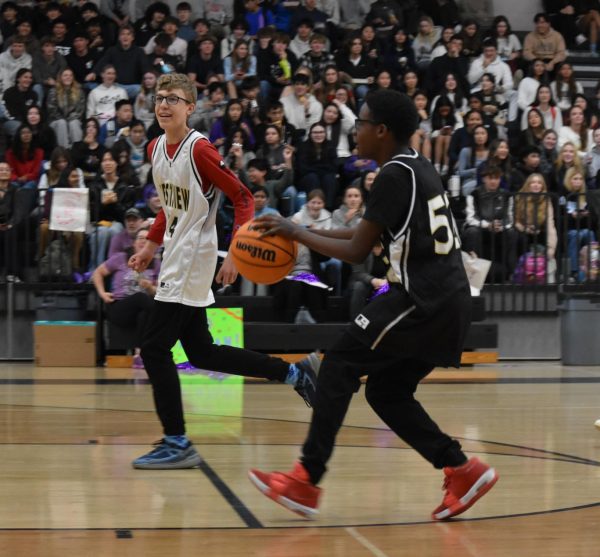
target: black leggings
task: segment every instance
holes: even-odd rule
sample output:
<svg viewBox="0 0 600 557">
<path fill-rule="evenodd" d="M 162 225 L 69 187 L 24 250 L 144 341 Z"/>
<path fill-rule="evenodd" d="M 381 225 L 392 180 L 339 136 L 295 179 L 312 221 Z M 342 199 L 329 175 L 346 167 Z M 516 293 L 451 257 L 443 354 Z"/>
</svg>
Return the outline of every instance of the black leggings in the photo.
<svg viewBox="0 0 600 557">
<path fill-rule="evenodd" d="M 155 406 L 165 435 L 184 435 L 185 429 L 180 382 L 176 366 L 173 360 L 171 350 L 176 341 L 180 340 L 190 363 L 200 369 L 253 377 L 260 377 L 272 380 L 284 381 L 289 371 L 289 364 L 282 359 L 240 348 L 214 344 L 208 326 L 205 307 L 193 307 L 180 304 L 155 301 L 153 310 L 144 333 L 141 352 L 145 367 L 152 384 Z"/>
<path fill-rule="evenodd" d="M 309 473 L 312 483 L 319 483 L 326 470 L 326 464 L 333 451 L 336 436 L 342 424 L 353 394 L 360 389 L 360 376 L 367 375 L 366 396 L 368 402 L 383 422 L 403 440 L 437 468 L 460 465 L 467 461 L 459 443 L 441 431 L 414 396 L 418 383 L 434 368 L 432 364 L 420 360 L 403 358 L 401 353 L 391 355 L 377 350 L 373 351 L 345 331 L 323 360 L 318 378 L 316 397 L 309 433 L 303 448 L 302 462 Z"/>
<path fill-rule="evenodd" d="M 152 297 L 142 292 L 139 292 L 135 294 L 106 305 L 106 311 L 108 320 L 116 325 L 126 328 L 136 327 L 136 347 L 141 347 L 142 336 L 145 326 L 154 306 L 154 302 Z"/>
</svg>

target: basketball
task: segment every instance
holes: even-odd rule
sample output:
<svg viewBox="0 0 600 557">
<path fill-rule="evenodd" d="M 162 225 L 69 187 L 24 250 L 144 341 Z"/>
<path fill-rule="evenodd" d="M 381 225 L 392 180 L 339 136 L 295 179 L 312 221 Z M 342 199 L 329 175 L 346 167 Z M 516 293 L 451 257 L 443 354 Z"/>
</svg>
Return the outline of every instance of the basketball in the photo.
<svg viewBox="0 0 600 557">
<path fill-rule="evenodd" d="M 245 278 L 255 283 L 262 284 L 273 284 L 281 280 L 288 275 L 295 263 L 297 252 L 296 243 L 292 240 L 277 235 L 260 238 L 262 232 L 253 227 L 254 221 L 249 221 L 240 227 L 232 241 L 229 251 L 240 274 Z"/>
</svg>

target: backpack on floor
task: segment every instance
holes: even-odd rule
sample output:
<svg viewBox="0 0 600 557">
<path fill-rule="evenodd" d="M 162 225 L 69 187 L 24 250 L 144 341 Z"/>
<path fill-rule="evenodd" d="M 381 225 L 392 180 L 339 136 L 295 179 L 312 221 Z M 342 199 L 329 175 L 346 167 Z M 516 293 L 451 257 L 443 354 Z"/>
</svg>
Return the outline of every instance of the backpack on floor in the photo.
<svg viewBox="0 0 600 557">
<path fill-rule="evenodd" d="M 513 282 L 516 284 L 546 284 L 546 260 L 545 255 L 532 252 L 528 252 L 520 256 L 513 274 Z"/>
</svg>

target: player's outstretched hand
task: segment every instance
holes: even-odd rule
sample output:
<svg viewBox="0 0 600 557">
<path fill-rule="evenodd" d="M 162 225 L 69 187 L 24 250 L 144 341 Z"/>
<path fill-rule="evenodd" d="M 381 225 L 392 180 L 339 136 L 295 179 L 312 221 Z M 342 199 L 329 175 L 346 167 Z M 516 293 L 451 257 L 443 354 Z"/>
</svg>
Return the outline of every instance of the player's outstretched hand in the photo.
<svg viewBox="0 0 600 557">
<path fill-rule="evenodd" d="M 279 215 L 264 215 L 254 220 L 254 221 L 252 226 L 262 231 L 261 237 L 278 235 L 289 238 L 295 239 L 299 227 L 288 219 L 285 218 Z"/>
</svg>

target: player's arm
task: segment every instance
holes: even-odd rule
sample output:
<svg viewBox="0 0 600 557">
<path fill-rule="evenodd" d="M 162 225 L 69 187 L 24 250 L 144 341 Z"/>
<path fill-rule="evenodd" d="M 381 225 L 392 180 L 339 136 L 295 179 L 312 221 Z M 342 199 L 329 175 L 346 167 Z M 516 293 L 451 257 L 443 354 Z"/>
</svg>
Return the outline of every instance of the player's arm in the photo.
<svg viewBox="0 0 600 557">
<path fill-rule="evenodd" d="M 209 141 L 201 140 L 195 143 L 193 155 L 195 168 L 199 172 L 205 193 L 212 186 L 218 187 L 232 201 L 234 208 L 234 222 L 233 233 L 237 232 L 240 226 L 254 217 L 254 200 L 251 193 L 224 163 L 216 148 Z M 238 272 L 229 254 L 223 262 L 215 278 L 216 282 L 224 285 L 231 284 L 237 279 Z"/>
</svg>

